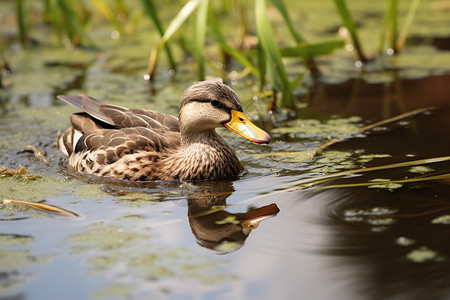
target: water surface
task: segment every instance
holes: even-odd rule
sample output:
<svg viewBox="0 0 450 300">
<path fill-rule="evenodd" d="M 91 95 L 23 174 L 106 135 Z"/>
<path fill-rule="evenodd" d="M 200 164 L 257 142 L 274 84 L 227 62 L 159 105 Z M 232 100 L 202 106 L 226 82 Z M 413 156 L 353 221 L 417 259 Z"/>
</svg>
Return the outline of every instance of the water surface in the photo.
<svg viewBox="0 0 450 300">
<path fill-rule="evenodd" d="M 20 205 L 0 205 L 0 299 L 404 299 L 449 299 L 450 207 L 448 180 L 417 182 L 399 185 L 380 185 L 325 189 L 290 189 L 297 181 L 328 173 L 448 155 L 450 75 L 446 61 L 448 54 L 444 37 L 439 40 L 439 49 L 419 42 L 424 35 L 439 35 L 439 28 L 432 34 L 415 28 L 418 44 L 399 57 L 385 57 L 361 70 L 355 68 L 348 53 L 342 52 L 320 63 L 325 75 L 318 82 L 311 81 L 307 95 L 298 90 L 300 106 L 295 118 L 280 114 L 272 118 L 265 114 L 266 103 L 261 99 L 253 100 L 256 78 L 229 82 L 241 98 L 245 110 L 256 123 L 270 131 L 274 141 L 269 145 L 255 145 L 224 129 L 219 131 L 235 149 L 247 172 L 238 178 L 214 182 L 159 182 L 136 184 L 105 180 L 69 173 L 55 143 L 58 133 L 69 125 L 68 116 L 77 110 L 56 100 L 56 94 L 83 92 L 108 103 L 159 110 L 176 116 L 181 92 L 193 81 L 193 65 L 181 65 L 175 77 L 162 70 L 157 81 L 151 84 L 141 79 L 144 69 L 138 59 L 147 59 L 147 43 L 125 40 L 120 48 L 110 40 L 104 52 L 74 50 L 69 57 L 67 51 L 44 46 L 28 51 L 7 50 L 11 64 L 16 71 L 7 78 L 12 84 L 0 94 L 0 166 L 15 169 L 23 165 L 33 176 L 30 181 L 19 177 L 0 178 L 0 199 L 12 199 L 50 204 L 75 213 L 78 217 L 70 218 Z M 398 180 L 433 174 L 449 173 L 449 162 L 443 162 L 416 168 L 408 167 L 350 175 L 319 186 L 359 183 L 383 179 Z M 355 135 L 320 152 L 316 148 L 331 139 L 353 134 L 362 126 L 424 107 L 424 112 Z M 324 24 L 308 23 L 312 35 L 330 31 L 337 21 L 329 18 Z M 253 215 L 270 216 L 252 230 L 242 225 L 246 218 Z M 28 145 L 38 148 L 49 162 L 44 163 Z M 367 18 L 365 25 L 375 25 L 373 14 Z M 125 53 L 137 54 L 127 61 Z"/>
</svg>

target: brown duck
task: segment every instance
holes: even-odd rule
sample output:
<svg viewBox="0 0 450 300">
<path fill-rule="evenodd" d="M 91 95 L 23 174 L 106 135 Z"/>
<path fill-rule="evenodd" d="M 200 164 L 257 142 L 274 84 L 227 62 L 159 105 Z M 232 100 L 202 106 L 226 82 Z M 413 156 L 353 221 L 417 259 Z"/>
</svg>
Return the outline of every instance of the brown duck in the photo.
<svg viewBox="0 0 450 300">
<path fill-rule="evenodd" d="M 215 128 L 224 127 L 256 143 L 270 143 L 270 137 L 266 132 L 253 125 L 244 114 L 238 96 L 230 87 L 218 81 L 205 81 L 196 83 L 187 89 L 182 96 L 178 118 L 152 110 L 130 109 L 113 105 L 103 104 L 92 98 L 84 95 L 72 96 L 58 96 L 58 98 L 85 111 L 70 116 L 71 126 L 57 139 L 61 152 L 69 157 L 69 166 L 79 172 L 136 181 L 163 180 L 197 180 L 230 178 L 239 174 L 243 169 L 232 147 L 220 136 L 216 133 Z"/>
</svg>

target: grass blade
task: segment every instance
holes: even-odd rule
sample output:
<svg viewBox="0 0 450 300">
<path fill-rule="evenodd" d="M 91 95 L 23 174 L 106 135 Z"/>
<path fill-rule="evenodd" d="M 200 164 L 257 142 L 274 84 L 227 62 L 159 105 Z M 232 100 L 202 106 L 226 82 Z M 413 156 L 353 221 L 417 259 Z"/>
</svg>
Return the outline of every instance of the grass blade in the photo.
<svg viewBox="0 0 450 300">
<path fill-rule="evenodd" d="M 358 134 L 359 133 L 361 133 L 383 125 L 404 119 L 419 114 L 429 111 L 434 110 L 434 107 L 428 107 L 426 108 L 420 108 L 415 110 L 400 114 L 390 118 L 382 120 L 378 122 L 370 124 L 366 126 L 359 128 Z M 346 139 L 350 138 L 352 136 L 348 136 L 342 139 L 333 139 L 319 146 L 319 148 L 323 150 L 332 145 Z"/>
<path fill-rule="evenodd" d="M 209 12 L 210 14 L 208 18 L 208 33 L 207 31 L 208 36 L 212 38 L 216 43 L 218 43 L 222 50 L 223 51 L 232 57 L 243 66 L 259 78 L 260 74 L 257 67 L 244 55 L 245 51 L 240 51 L 235 48 L 228 43 L 224 37 L 221 30 L 220 25 L 217 20 L 214 10 L 210 9 Z"/>
<path fill-rule="evenodd" d="M 45 212 L 54 213 L 69 217 L 78 217 L 78 215 L 67 210 L 55 206 L 42 203 L 29 202 L 20 200 L 4 199 L 0 202 L 4 205 L 13 204 L 28 206 Z"/>
<path fill-rule="evenodd" d="M 310 187 L 319 183 L 338 178 L 346 175 L 358 173 L 363 173 L 381 170 L 387 170 L 396 168 L 409 167 L 420 165 L 436 163 L 450 161 L 450 156 L 443 156 L 445 157 L 440 157 L 403 162 L 380 166 L 352 170 L 348 170 L 336 173 L 328 174 L 321 176 L 297 181 L 297 188 L 301 187 L 302 188 Z"/>
<path fill-rule="evenodd" d="M 191 16 L 193 12 L 203 0 L 191 0 L 186 3 L 176 16 L 170 23 L 167 29 L 164 34 L 160 39 L 157 45 L 154 46 L 150 54 L 149 62 L 148 67 L 147 74 L 149 79 L 153 79 L 156 68 L 157 60 L 160 52 L 166 43 L 180 28 L 183 25 L 187 18 Z"/>
<path fill-rule="evenodd" d="M 358 59 L 362 62 L 366 62 L 367 60 L 366 56 L 365 56 L 357 34 L 357 31 L 356 26 L 352 17 L 347 7 L 345 0 L 334 0 L 335 4 L 340 15 L 344 25 L 347 29 L 352 39 L 353 45 L 357 53 L 358 57 Z"/>
<path fill-rule="evenodd" d="M 22 46 L 25 46 L 28 38 L 28 35 L 26 23 L 26 18 L 25 14 L 26 14 L 24 3 L 24 0 L 16 0 L 16 12 L 17 20 L 19 31 L 19 35 Z"/>
<path fill-rule="evenodd" d="M 272 86 L 277 87 L 277 80 L 280 81 L 282 95 L 280 105 L 283 107 L 294 107 L 294 99 L 287 73 L 283 64 L 282 57 L 275 39 L 268 17 L 266 4 L 266 0 L 255 0 L 255 10 L 256 26 L 258 34 L 258 39 L 265 56 L 267 62 L 266 66 Z"/>
<path fill-rule="evenodd" d="M 292 47 L 281 48 L 280 52 L 283 57 L 300 57 L 307 58 L 311 56 L 327 55 L 332 53 L 336 49 L 341 48 L 345 46 L 345 42 L 341 40 L 334 41 L 329 41 L 313 44 L 304 44 Z"/>
<path fill-rule="evenodd" d="M 433 180 L 446 179 L 450 178 L 450 173 L 446 173 L 446 174 L 437 175 L 421 177 L 404 179 L 400 180 L 375 181 L 358 183 L 348 184 L 327 185 L 316 187 L 314 188 L 316 189 L 320 189 L 343 188 L 358 187 L 371 186 L 380 185 L 397 184 L 410 183 L 428 181 Z"/>
<path fill-rule="evenodd" d="M 152 0 L 141 0 L 142 5 L 144 9 L 144 11 L 147 15 L 153 22 L 157 29 L 159 34 L 161 37 L 164 35 L 164 31 L 162 23 L 158 15 L 157 10 Z M 175 62 L 173 58 L 172 52 L 168 43 L 164 43 L 164 47 L 170 66 L 171 69 L 175 70 L 176 66 Z"/>
<path fill-rule="evenodd" d="M 306 40 L 298 34 L 293 25 L 290 18 L 287 10 L 282 0 L 269 0 L 279 11 L 283 17 L 286 25 L 292 36 L 297 44 L 307 45 Z M 313 55 L 308 56 L 304 56 L 304 63 L 307 68 L 314 74 L 318 74 L 319 70 L 316 62 Z M 298 85 L 292 82 L 290 86 L 295 88 Z"/>
<path fill-rule="evenodd" d="M 115 16 L 113 12 L 107 4 L 102 0 L 91 0 L 99 12 L 103 14 L 103 15 L 113 26 L 116 30 L 121 31 L 121 27 Z"/>
<path fill-rule="evenodd" d="M 210 26 L 209 25 L 208 32 L 208 36 L 210 36 L 215 42 L 219 44 L 223 51 L 227 53 L 237 61 L 243 66 L 248 69 L 250 70 L 250 72 L 257 76 L 259 76 L 260 75 L 258 70 L 242 53 L 231 46 L 230 46 L 217 28 Z"/>
<path fill-rule="evenodd" d="M 282 0 L 270 0 L 270 1 L 279 11 L 283 17 L 286 25 L 292 36 L 296 42 L 297 44 L 304 43 L 306 42 L 295 30 L 290 18 L 287 10 Z"/>
<path fill-rule="evenodd" d="M 394 50 L 394 53 L 396 53 L 395 44 L 397 38 L 398 18 L 398 0 L 390 0 L 387 12 L 388 24 L 390 24 L 388 31 L 389 45 L 390 48 Z"/>
<path fill-rule="evenodd" d="M 209 0 L 203 0 L 200 4 L 197 11 L 197 15 L 195 27 L 194 48 L 194 54 L 198 66 L 198 70 L 197 79 L 200 81 L 204 80 L 205 76 L 205 47 L 207 27 L 208 14 Z"/>
<path fill-rule="evenodd" d="M 395 44 L 395 48 L 397 51 L 401 51 L 401 50 L 404 46 L 408 33 L 417 10 L 420 2 L 420 0 L 413 0 L 413 1 L 410 6 L 405 22 Z"/>
<path fill-rule="evenodd" d="M 57 3 L 61 13 L 64 26 L 71 41 L 74 46 L 80 46 L 90 42 L 85 30 L 83 23 L 80 17 L 76 12 L 72 5 L 77 2 L 69 2 L 62 0 L 58 0 Z"/>
</svg>

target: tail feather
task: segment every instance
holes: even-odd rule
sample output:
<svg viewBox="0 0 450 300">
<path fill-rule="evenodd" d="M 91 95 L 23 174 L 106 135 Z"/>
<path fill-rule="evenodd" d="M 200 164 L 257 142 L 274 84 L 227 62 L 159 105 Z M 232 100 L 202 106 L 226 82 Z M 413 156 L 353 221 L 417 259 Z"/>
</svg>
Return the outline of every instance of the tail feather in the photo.
<svg viewBox="0 0 450 300">
<path fill-rule="evenodd" d="M 91 97 L 82 94 L 78 94 L 80 95 L 74 96 L 58 95 L 57 98 L 82 110 L 87 113 L 91 116 L 101 121 L 114 126 L 116 124 L 110 116 L 105 114 L 102 110 L 107 107 L 115 110 L 121 112 L 127 111 L 128 109 L 119 106 L 103 104 L 97 100 Z"/>
</svg>

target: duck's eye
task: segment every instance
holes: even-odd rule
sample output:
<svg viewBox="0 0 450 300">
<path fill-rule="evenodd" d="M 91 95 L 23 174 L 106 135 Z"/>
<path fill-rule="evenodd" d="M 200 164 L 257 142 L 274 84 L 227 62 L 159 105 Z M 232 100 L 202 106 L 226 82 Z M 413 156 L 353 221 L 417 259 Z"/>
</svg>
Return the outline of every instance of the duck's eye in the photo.
<svg viewBox="0 0 450 300">
<path fill-rule="evenodd" d="M 210 102 L 213 107 L 218 107 L 220 103 L 219 102 L 217 99 L 212 99 Z"/>
</svg>

